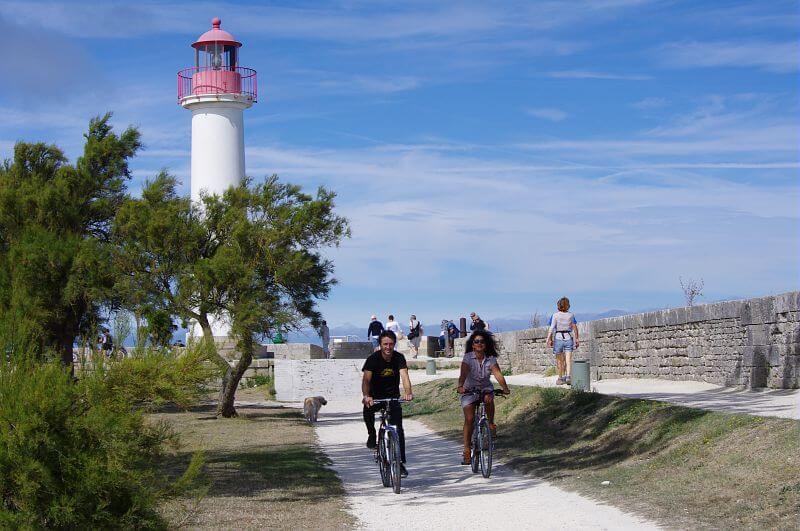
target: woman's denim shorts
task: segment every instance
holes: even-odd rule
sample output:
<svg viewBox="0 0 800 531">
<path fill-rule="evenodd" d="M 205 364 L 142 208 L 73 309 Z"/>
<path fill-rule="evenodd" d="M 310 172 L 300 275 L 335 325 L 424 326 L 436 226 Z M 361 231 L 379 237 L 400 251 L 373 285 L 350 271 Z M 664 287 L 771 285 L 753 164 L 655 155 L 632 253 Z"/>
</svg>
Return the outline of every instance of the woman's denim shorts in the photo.
<svg viewBox="0 0 800 531">
<path fill-rule="evenodd" d="M 574 340 L 570 334 L 567 339 L 559 339 L 558 335 L 554 341 L 554 346 L 553 350 L 554 354 L 559 354 L 563 352 L 572 352 L 574 349 Z"/>
</svg>

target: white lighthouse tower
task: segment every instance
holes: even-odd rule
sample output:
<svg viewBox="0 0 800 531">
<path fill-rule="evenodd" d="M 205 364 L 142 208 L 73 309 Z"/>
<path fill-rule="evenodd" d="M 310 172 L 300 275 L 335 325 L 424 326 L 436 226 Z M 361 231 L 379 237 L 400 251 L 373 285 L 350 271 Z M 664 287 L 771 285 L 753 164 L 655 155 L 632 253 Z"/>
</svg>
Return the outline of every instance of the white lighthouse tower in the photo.
<svg viewBox="0 0 800 531">
<path fill-rule="evenodd" d="M 191 45 L 195 50 L 195 66 L 178 72 L 178 99 L 181 106 L 192 111 L 191 156 L 191 201 L 199 201 L 202 192 L 220 195 L 227 189 L 240 183 L 245 175 L 243 112 L 257 101 L 257 81 L 256 71 L 238 65 L 240 43 L 229 33 L 220 28 L 221 20 L 215 17 L 212 21 L 212 29 L 204 33 Z"/>
<path fill-rule="evenodd" d="M 195 66 L 178 71 L 177 78 L 178 102 L 192 113 L 191 152 L 191 201 L 198 202 L 203 192 L 210 195 L 221 195 L 230 187 L 239 185 L 245 177 L 243 111 L 257 102 L 257 85 L 256 70 L 240 67 L 238 63 L 240 43 L 229 33 L 221 29 L 221 20 L 216 17 L 212 20 L 212 29 L 204 33 L 191 45 L 195 50 Z M 224 338 L 229 336 L 230 328 L 227 316 L 213 316 L 210 323 L 215 337 Z M 187 336 L 199 337 L 201 333 L 195 322 Z"/>
</svg>

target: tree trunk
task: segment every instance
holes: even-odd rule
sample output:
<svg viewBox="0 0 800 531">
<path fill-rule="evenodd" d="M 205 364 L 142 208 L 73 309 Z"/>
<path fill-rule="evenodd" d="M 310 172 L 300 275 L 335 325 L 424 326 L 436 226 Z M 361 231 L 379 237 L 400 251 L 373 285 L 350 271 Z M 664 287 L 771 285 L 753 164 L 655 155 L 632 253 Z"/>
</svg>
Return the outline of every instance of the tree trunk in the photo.
<svg viewBox="0 0 800 531">
<path fill-rule="evenodd" d="M 61 364 L 68 370 L 70 375 L 74 376 L 73 350 L 73 346 L 75 339 L 75 335 L 74 335 L 62 330 L 58 337 L 58 350 L 60 353 Z"/>
<path fill-rule="evenodd" d="M 246 333 L 239 342 L 240 358 L 234 369 L 225 376 L 229 376 L 224 383 L 222 390 L 222 397 L 218 405 L 217 416 L 221 416 L 226 418 L 235 417 L 237 413 L 234 406 L 235 393 L 242 378 L 246 370 L 250 367 L 253 357 L 253 340 L 251 334 Z"/>
<path fill-rule="evenodd" d="M 206 342 L 206 348 L 211 348 L 216 359 L 215 362 L 222 373 L 222 380 L 218 397 L 218 416 L 220 409 L 220 405 L 224 403 L 226 390 L 233 374 L 233 369 L 225 358 L 217 351 L 212 329 L 206 315 L 202 314 L 197 320 L 203 333 L 203 341 Z M 236 414 L 234 409 L 233 415 Z"/>
</svg>

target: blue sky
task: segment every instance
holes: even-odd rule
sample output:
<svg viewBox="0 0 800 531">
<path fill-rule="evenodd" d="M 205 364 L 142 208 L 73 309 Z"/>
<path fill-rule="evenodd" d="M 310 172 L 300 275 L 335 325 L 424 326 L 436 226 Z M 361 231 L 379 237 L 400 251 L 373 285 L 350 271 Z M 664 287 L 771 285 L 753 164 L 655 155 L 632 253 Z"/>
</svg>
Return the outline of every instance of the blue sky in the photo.
<svg viewBox="0 0 800 531">
<path fill-rule="evenodd" d="M 416 314 L 428 323 L 477 311 L 488 317 L 547 311 L 565 293 L 579 312 L 681 305 L 680 276 L 705 279 L 705 300 L 762 295 L 800 289 L 800 97 L 800 15 L 797 1 L 743 2 L 616 0 L 557 2 L 150 2 L 0 1 L 5 70 L 0 85 L 0 157 L 9 157 L 15 140 L 54 142 L 76 157 L 89 117 L 111 109 L 116 126 L 139 125 L 147 147 L 134 162 L 133 192 L 163 167 L 180 178 L 188 195 L 190 113 L 176 104 L 175 72 L 192 64 L 191 41 L 208 29 L 213 15 L 244 44 L 240 64 L 259 71 L 259 102 L 245 114 L 247 173 L 257 179 L 273 173 L 311 189 L 321 184 L 337 190 L 339 211 L 352 221 L 353 237 L 332 253 L 340 283 L 321 305 L 330 324 L 365 323 L 371 313 Z"/>
</svg>

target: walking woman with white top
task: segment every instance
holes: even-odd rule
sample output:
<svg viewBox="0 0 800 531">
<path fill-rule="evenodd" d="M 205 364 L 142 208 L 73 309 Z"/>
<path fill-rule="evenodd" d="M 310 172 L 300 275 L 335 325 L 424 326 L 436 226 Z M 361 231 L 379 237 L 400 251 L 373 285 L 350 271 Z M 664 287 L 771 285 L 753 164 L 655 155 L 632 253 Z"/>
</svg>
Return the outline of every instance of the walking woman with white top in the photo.
<svg viewBox="0 0 800 531">
<path fill-rule="evenodd" d="M 579 347 L 579 338 L 577 324 L 573 313 L 569 311 L 570 303 L 568 298 L 563 297 L 557 301 L 558 312 L 552 315 L 547 337 L 547 345 L 552 347 L 557 362 L 558 374 L 556 385 L 571 384 L 571 363 L 573 350 Z"/>
</svg>

